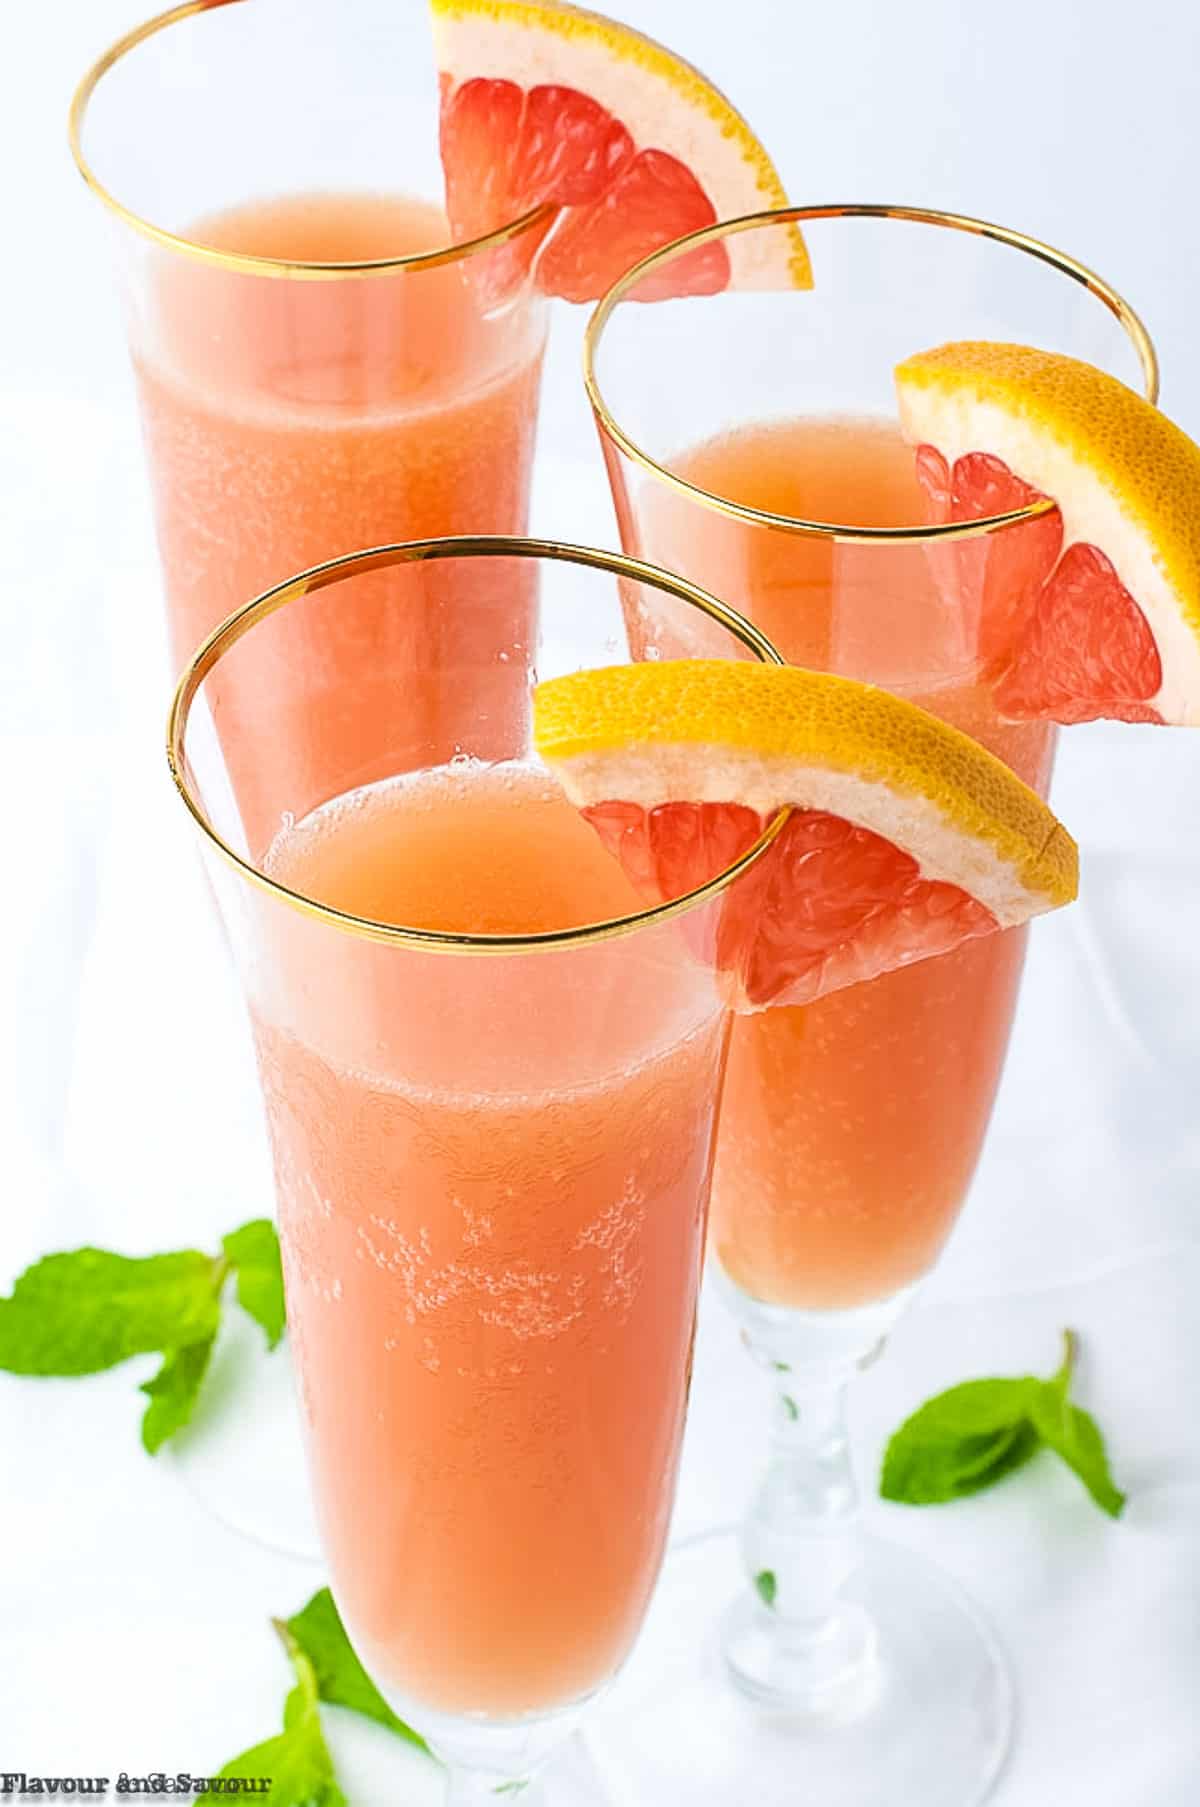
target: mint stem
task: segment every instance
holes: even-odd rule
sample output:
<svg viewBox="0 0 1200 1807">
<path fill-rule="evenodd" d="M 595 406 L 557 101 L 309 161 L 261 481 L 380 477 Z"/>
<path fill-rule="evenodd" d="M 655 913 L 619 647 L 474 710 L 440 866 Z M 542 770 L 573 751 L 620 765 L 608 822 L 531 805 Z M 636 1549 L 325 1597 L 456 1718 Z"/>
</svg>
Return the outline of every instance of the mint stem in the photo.
<svg viewBox="0 0 1200 1807">
<path fill-rule="evenodd" d="M 1077 1363 L 1080 1351 L 1080 1337 L 1073 1328 L 1065 1328 L 1062 1334 L 1064 1350 L 1063 1361 L 1051 1384 L 1059 1388 L 1065 1401 Z"/>
</svg>

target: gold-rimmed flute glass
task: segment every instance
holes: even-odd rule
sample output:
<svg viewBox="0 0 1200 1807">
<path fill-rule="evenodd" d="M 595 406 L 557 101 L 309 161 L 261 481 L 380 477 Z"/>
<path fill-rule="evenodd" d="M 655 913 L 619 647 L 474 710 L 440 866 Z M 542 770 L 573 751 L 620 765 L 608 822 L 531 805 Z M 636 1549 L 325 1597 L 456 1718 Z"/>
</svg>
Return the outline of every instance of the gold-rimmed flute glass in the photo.
<svg viewBox="0 0 1200 1807">
<path fill-rule="evenodd" d="M 714 1278 L 774 1393 L 771 1459 L 738 1538 L 694 1546 L 665 1590 L 661 1655 L 680 1706 L 671 1751 L 698 1753 L 680 1788 L 694 1804 L 749 1796 L 780 1802 L 799 1784 L 825 1807 L 920 1798 L 925 1807 L 969 1807 L 990 1792 L 1008 1745 L 1012 1709 L 1003 1662 L 990 1631 L 955 1585 L 911 1554 L 861 1534 L 846 1428 L 846 1385 L 878 1350 L 952 1230 L 978 1160 L 1001 1070 L 1024 956 L 1024 932 L 1008 932 L 795 1009 L 774 1010 L 735 1024 L 719 1139 L 710 1242 Z M 1006 721 L 993 694 L 999 636 L 1024 606 L 1058 521 L 1046 499 L 979 506 L 970 522 L 939 516 L 897 425 L 893 369 L 904 357 L 954 339 L 996 339 L 1065 352 L 1105 368 L 1155 400 L 1158 375 L 1153 347 L 1137 315 L 1108 284 L 1073 259 L 1022 234 L 973 219 L 918 208 L 831 204 L 719 223 L 645 260 L 612 288 L 589 322 L 584 365 L 625 548 L 703 582 L 752 618 L 791 661 L 879 684 L 906 695 L 980 739 L 1039 790 L 1048 784 L 1054 736 L 1049 724 Z M 638 293 L 699 247 L 738 234 L 748 268 L 784 270 L 799 229 L 812 259 L 813 287 L 735 292 L 642 305 Z M 719 1631 L 728 1687 L 716 1689 L 700 1660 L 724 1584 L 734 1598 Z M 704 628 L 688 642 L 657 639 L 659 652 L 703 652 Z"/>
<path fill-rule="evenodd" d="M 108 220 L 124 304 L 161 557 L 171 670 L 236 606 L 298 570 L 362 545 L 464 531 L 522 532 L 526 526 L 547 310 L 524 269 L 539 217 L 507 221 L 482 240 L 454 244 L 441 211 L 437 82 L 426 17 L 418 6 L 354 0 L 333 7 L 303 0 L 190 0 L 135 27 L 92 65 L 74 94 L 69 125 L 73 156 Z M 223 1413 L 203 1411 L 172 1453 L 192 1491 L 239 1531 L 305 1556 L 316 1552 L 286 1388 L 286 1347 L 268 1364 L 233 1346 L 227 1356 L 239 1379 Z M 381 586 L 372 617 L 363 598 L 351 637 L 332 618 L 313 623 L 310 643 L 288 642 L 293 673 L 271 672 L 245 705 L 273 723 L 277 756 L 286 767 L 293 745 L 287 707 L 303 675 L 325 672 L 331 691 L 362 675 L 355 710 L 326 714 L 324 730 L 348 761 L 369 759 L 373 710 L 392 707 L 369 673 L 398 669 L 406 640 L 414 669 L 428 660 L 433 622 L 391 615 Z M 523 744 L 533 593 L 515 581 L 506 620 L 473 594 L 474 571 L 457 574 L 454 614 L 439 614 L 442 658 L 472 668 L 497 758 Z M 414 765 L 449 751 L 449 721 L 408 712 Z"/>
<path fill-rule="evenodd" d="M 778 660 L 761 635 L 695 586 L 611 553 L 502 537 L 413 542 L 331 561 L 250 603 L 208 639 L 182 676 L 168 728 L 170 768 L 200 836 L 251 1014 L 274 1159 L 289 1316 L 322 1539 L 341 1613 L 378 1686 L 447 1763 L 455 1807 L 533 1782 L 626 1655 L 647 1605 L 665 1543 L 686 1398 L 727 1021 L 713 965 L 721 912 L 779 829 L 776 823 L 737 865 L 688 897 L 649 909 L 526 746 L 513 761 L 490 760 L 490 725 L 469 668 L 396 657 L 393 714 L 373 713 L 372 784 L 323 730 L 311 696 L 296 696 L 291 765 L 280 766 L 269 719 L 229 708 L 326 615 L 352 626 L 359 607 L 452 618 L 459 576 L 503 620 L 515 589 L 538 581 L 542 675 L 629 661 L 621 598 L 640 597 L 668 629 L 695 614 L 728 655 Z M 433 690 L 454 718 L 454 757 L 414 774 L 404 712 Z M 579 1752 L 547 1788 L 552 1804 L 596 1798 Z"/>
<path fill-rule="evenodd" d="M 334 9 L 286 0 L 190 0 L 139 25 L 104 53 L 81 80 L 70 109 L 70 142 L 79 170 L 112 221 L 153 491 L 174 667 L 243 599 L 311 564 L 366 543 L 468 531 L 520 532 L 525 525 L 546 314 L 519 252 L 541 215 L 508 221 L 481 239 L 455 244 L 441 209 L 437 82 L 426 22 L 417 9 L 357 0 Z M 496 751 L 523 730 L 507 716 L 525 690 L 513 659 L 491 678 Z M 517 597 L 501 651 L 517 651 L 530 626 Z M 470 638 L 472 598 L 462 593 L 454 633 Z"/>
</svg>

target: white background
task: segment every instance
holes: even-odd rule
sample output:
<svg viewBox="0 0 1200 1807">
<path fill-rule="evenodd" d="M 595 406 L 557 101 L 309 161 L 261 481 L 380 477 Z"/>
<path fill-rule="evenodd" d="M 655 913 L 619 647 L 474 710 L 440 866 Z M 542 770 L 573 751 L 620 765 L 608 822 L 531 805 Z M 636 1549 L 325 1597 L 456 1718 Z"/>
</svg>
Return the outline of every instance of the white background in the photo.
<svg viewBox="0 0 1200 1807">
<path fill-rule="evenodd" d="M 1195 1407 L 1200 1370 L 1197 1081 L 1199 748 L 1181 737 L 1098 729 L 1071 737 L 1055 798 L 1087 855 L 1085 903 L 1040 930 L 991 1144 L 972 1203 L 939 1274 L 859 1393 L 856 1440 L 867 1490 L 885 1433 L 929 1390 L 972 1373 L 1051 1366 L 1065 1322 L 1085 1335 L 1084 1393 L 1105 1426 L 1131 1507 L 1112 1527 L 1047 1460 L 982 1500 L 932 1513 L 873 1507 L 877 1527 L 936 1556 L 986 1604 L 1010 1649 L 1021 1693 L 1021 1729 L 1000 1807 L 1192 1807 L 1200 1797 L 1200 1434 Z M 268 1183 L 242 1021 L 159 756 L 165 689 L 152 539 L 105 236 L 65 151 L 64 114 L 73 79 L 135 15 L 123 0 L 43 0 L 8 19 L 0 91 L 4 236 L 0 243 L 0 610 L 0 743 L 7 829 L 0 906 L 0 1288 L 44 1250 L 92 1240 L 134 1252 L 200 1242 L 265 1207 Z M 637 22 L 713 73 L 760 130 L 795 200 L 912 200 L 980 213 L 1052 240 L 1105 272 L 1145 315 L 1163 357 L 1163 405 L 1200 437 L 1199 9 L 1163 0 L 1013 0 L 1003 9 L 946 0 L 841 0 L 837 6 L 640 0 Z M 169 1461 L 141 1457 L 132 1370 L 89 1382 L 0 1382 L 0 1770 L 81 1773 L 212 1768 L 275 1727 L 285 1679 L 265 1619 L 300 1605 L 319 1573 L 234 1537 L 193 1501 Z M 759 1400 L 717 1312 L 705 1322 L 679 1524 L 686 1532 L 736 1517 L 759 1446 Z M 558 318 L 537 522 L 544 530 L 611 539 L 603 486 L 575 382 L 578 315 Z M 432 1796 L 429 1778 L 399 1772 L 387 1739 L 338 1722 L 334 1734 L 354 1807 Z M 244 1518 L 255 1478 L 248 1459 L 224 1479 L 226 1510 Z"/>
</svg>

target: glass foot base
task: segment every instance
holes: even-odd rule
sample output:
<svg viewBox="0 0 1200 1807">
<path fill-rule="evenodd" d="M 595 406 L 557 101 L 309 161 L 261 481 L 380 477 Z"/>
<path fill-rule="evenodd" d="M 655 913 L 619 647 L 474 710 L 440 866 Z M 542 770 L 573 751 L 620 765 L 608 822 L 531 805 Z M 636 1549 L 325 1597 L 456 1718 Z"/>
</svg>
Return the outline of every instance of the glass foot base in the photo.
<svg viewBox="0 0 1200 1807">
<path fill-rule="evenodd" d="M 749 1592 L 728 1609 L 720 1629 L 723 1656 L 733 1683 L 751 1698 L 767 1706 L 784 1711 L 802 1710 L 819 1717 L 844 1714 L 869 1700 L 875 1690 L 878 1672 L 878 1636 L 874 1622 L 860 1607 L 847 1605 L 836 1621 L 818 1636 L 782 1647 L 767 1608 Z"/>
<path fill-rule="evenodd" d="M 312 1505 L 302 1440 L 295 1380 L 287 1340 L 268 1353 L 260 1329 L 240 1312 L 228 1309 L 192 1423 L 164 1446 L 159 1460 L 169 1461 L 196 1502 L 226 1527 L 272 1551 L 315 1563 L 323 1561 Z"/>
<path fill-rule="evenodd" d="M 828 1689 L 805 1712 L 779 1706 L 779 1672 L 768 1664 L 755 1614 L 769 1611 L 747 1595 L 737 1533 L 733 1530 L 692 1540 L 669 1555 L 643 1635 L 625 1673 L 589 1720 L 586 1735 L 597 1754 L 614 1804 L 685 1802 L 693 1807 L 796 1807 L 804 1800 L 826 1807 L 894 1807 L 897 1802 L 920 1802 L 921 1807 L 977 1807 L 990 1796 L 1004 1765 L 1014 1725 L 1012 1688 L 1002 1651 L 987 1622 L 952 1580 L 904 1548 L 867 1538 L 865 1564 L 845 1588 L 844 1663 L 820 1662 Z"/>
</svg>

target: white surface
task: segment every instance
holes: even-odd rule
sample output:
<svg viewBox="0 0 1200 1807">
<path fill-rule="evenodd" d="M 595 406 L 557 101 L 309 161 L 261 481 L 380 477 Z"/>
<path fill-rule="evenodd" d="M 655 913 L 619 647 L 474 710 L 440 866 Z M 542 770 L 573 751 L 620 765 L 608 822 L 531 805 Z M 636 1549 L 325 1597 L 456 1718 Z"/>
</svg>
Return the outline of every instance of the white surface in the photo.
<svg viewBox="0 0 1200 1807">
<path fill-rule="evenodd" d="M 1084 1396 L 1105 1425 L 1131 1508 L 1115 1527 L 1045 1458 L 991 1496 L 937 1512 L 874 1507 L 875 1525 L 945 1563 L 990 1610 L 1012 1654 L 1022 1701 L 1019 1743 L 997 1807 L 1193 1807 L 1200 1794 L 1200 1521 L 1198 1141 L 1200 871 L 1175 856 L 1196 842 L 1200 741 L 1099 728 L 1070 736 L 1055 801 L 1085 843 L 1087 902 L 1038 929 L 1014 1048 L 979 1186 L 945 1262 L 884 1361 L 862 1383 L 855 1430 L 867 1486 L 888 1428 L 932 1389 L 968 1374 L 1051 1366 L 1064 1323 L 1085 1335 Z M 5 631 L 0 704 L 9 852 L 0 903 L 0 1141 L 5 1155 L 0 1287 L 40 1252 L 90 1239 L 135 1251 L 204 1241 L 265 1205 L 269 1184 L 245 1028 L 160 754 L 164 691 L 157 585 L 137 436 L 100 223 L 67 161 L 62 122 L 70 84 L 87 59 L 135 16 L 124 0 L 61 0 L 10 22 L 0 107 L 6 264 L 0 296 L 0 562 Z M 756 0 L 729 9 L 641 0 L 638 22 L 711 70 L 756 122 L 797 199 L 898 198 L 962 207 L 1050 237 L 1105 271 L 1142 309 L 1161 346 L 1166 406 L 1200 434 L 1200 223 L 1194 206 L 1200 14 L 1177 4 L 1025 0 L 986 13 L 951 0 L 806 9 Z M 170 1468 L 140 1455 L 133 1368 L 84 1383 L 0 1383 L 0 1768 L 42 1773 L 207 1770 L 275 1728 L 286 1678 L 265 1619 L 302 1603 L 314 1572 L 233 1537 L 193 1506 Z M 735 1516 L 757 1459 L 761 1402 L 725 1321 L 711 1311 L 702 1338 L 679 1526 L 686 1532 Z M 577 316 L 558 319 L 538 511 L 545 530 L 611 540 L 605 490 L 576 380 Z M 387 1738 L 330 1714 L 353 1807 L 433 1800 L 434 1787 Z"/>
</svg>

